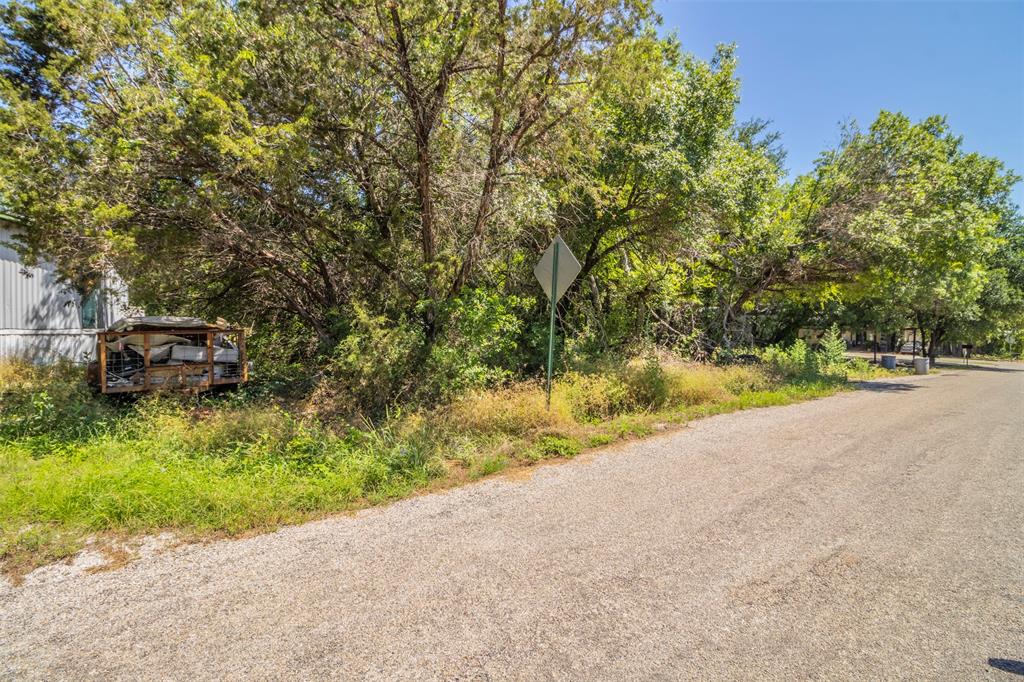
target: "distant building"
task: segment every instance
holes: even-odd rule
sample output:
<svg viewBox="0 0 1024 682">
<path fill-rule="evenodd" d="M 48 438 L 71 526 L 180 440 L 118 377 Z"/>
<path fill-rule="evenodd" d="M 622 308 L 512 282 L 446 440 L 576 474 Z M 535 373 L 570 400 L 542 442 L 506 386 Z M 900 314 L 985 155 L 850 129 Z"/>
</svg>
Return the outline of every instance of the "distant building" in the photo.
<svg viewBox="0 0 1024 682">
<path fill-rule="evenodd" d="M 840 336 L 845 342 L 848 348 L 866 347 L 870 348 L 872 344 L 877 341 L 879 351 L 899 351 L 903 348 L 902 352 L 911 353 L 913 349 L 913 343 L 916 338 L 913 328 L 900 329 L 894 334 L 887 332 L 861 328 L 856 329 L 844 328 L 840 332 Z M 817 346 L 828 330 L 824 328 L 799 328 L 798 333 L 798 338 L 804 340 L 809 346 Z M 896 343 L 891 349 L 890 343 Z M 920 353 L 920 343 L 917 347 Z"/>
<path fill-rule="evenodd" d="M 129 313 L 124 284 L 115 276 L 103 277 L 100 285 L 83 297 L 58 279 L 52 262 L 29 267 L 22 262 L 18 253 L 9 245 L 19 228 L 18 221 L 12 216 L 0 212 L 0 357 L 18 357 L 37 362 L 51 362 L 58 358 L 85 361 L 95 358 L 96 332 Z"/>
<path fill-rule="evenodd" d="M 846 343 L 848 347 L 867 344 L 871 341 L 871 333 L 864 330 L 853 330 L 845 328 L 840 331 L 840 336 Z M 827 333 L 828 329 L 808 328 L 800 328 L 798 331 L 798 338 L 803 340 L 812 346 L 819 344 L 823 336 Z"/>
</svg>

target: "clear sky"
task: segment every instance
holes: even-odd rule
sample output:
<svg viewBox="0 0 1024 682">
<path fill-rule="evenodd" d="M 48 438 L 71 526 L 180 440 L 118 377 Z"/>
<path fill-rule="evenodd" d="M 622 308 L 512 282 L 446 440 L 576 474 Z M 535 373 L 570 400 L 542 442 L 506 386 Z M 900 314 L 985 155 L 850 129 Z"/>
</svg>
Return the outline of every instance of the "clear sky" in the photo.
<svg viewBox="0 0 1024 682">
<path fill-rule="evenodd" d="M 788 152 L 787 165 L 792 175 L 808 172 L 820 150 L 837 144 L 841 122 L 852 119 L 867 127 L 882 109 L 901 111 L 915 120 L 931 114 L 945 114 L 955 134 L 963 135 L 966 149 L 997 157 L 1019 174 L 1024 176 L 1024 0 L 997 2 L 838 2 L 825 0 L 798 2 L 758 1 L 658 0 L 656 7 L 663 18 L 662 32 L 677 34 L 685 50 L 708 59 L 717 43 L 737 43 L 741 84 L 740 120 L 756 117 L 772 119 Z M 1024 185 L 1018 184 L 1014 192 L 1015 202 L 1024 207 Z"/>
</svg>

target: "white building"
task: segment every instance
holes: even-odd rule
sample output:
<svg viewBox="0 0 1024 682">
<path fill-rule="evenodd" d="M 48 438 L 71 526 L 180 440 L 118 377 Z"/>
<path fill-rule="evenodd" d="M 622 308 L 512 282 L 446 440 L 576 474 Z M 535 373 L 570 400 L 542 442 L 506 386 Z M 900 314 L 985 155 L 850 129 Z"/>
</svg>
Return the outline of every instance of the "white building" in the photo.
<svg viewBox="0 0 1024 682">
<path fill-rule="evenodd" d="M 19 224 L 12 216 L 0 213 L 0 357 L 18 357 L 37 362 L 49 362 L 61 357 L 83 362 L 94 358 L 96 347 L 95 332 L 128 314 L 125 287 L 116 277 L 104 277 L 101 285 L 84 297 L 58 280 L 53 264 L 45 263 L 31 267 L 25 265 L 10 244 Z"/>
</svg>

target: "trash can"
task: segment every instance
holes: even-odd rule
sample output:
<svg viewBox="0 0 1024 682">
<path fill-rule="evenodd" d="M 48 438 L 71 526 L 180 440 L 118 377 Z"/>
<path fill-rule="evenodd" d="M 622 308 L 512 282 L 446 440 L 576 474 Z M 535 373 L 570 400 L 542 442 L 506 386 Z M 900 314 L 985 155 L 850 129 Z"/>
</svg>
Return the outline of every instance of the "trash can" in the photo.
<svg viewBox="0 0 1024 682">
<path fill-rule="evenodd" d="M 896 361 L 897 359 L 895 355 L 881 355 L 881 366 L 886 369 L 895 370 L 896 368 Z"/>
<path fill-rule="evenodd" d="M 914 366 L 915 374 L 920 375 L 928 374 L 929 370 L 929 357 L 920 357 L 913 360 Z"/>
</svg>

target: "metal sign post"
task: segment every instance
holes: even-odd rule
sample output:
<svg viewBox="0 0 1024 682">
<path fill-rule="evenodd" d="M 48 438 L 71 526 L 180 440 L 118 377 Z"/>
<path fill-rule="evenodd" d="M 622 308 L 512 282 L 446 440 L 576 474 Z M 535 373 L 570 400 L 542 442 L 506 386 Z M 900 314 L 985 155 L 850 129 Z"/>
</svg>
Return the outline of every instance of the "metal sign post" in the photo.
<svg viewBox="0 0 1024 682">
<path fill-rule="evenodd" d="M 547 367 L 546 406 L 550 411 L 551 392 L 553 368 L 554 342 L 556 310 L 556 301 L 554 297 L 557 287 L 560 244 L 557 241 L 553 243 L 553 257 L 550 305 L 549 347 L 548 352 Z"/>
<path fill-rule="evenodd" d="M 556 311 L 556 304 L 583 268 L 560 236 L 556 236 L 535 267 L 534 274 L 547 294 L 551 306 L 549 332 L 549 343 L 547 369 L 547 408 L 550 409 L 553 369 Z"/>
</svg>

